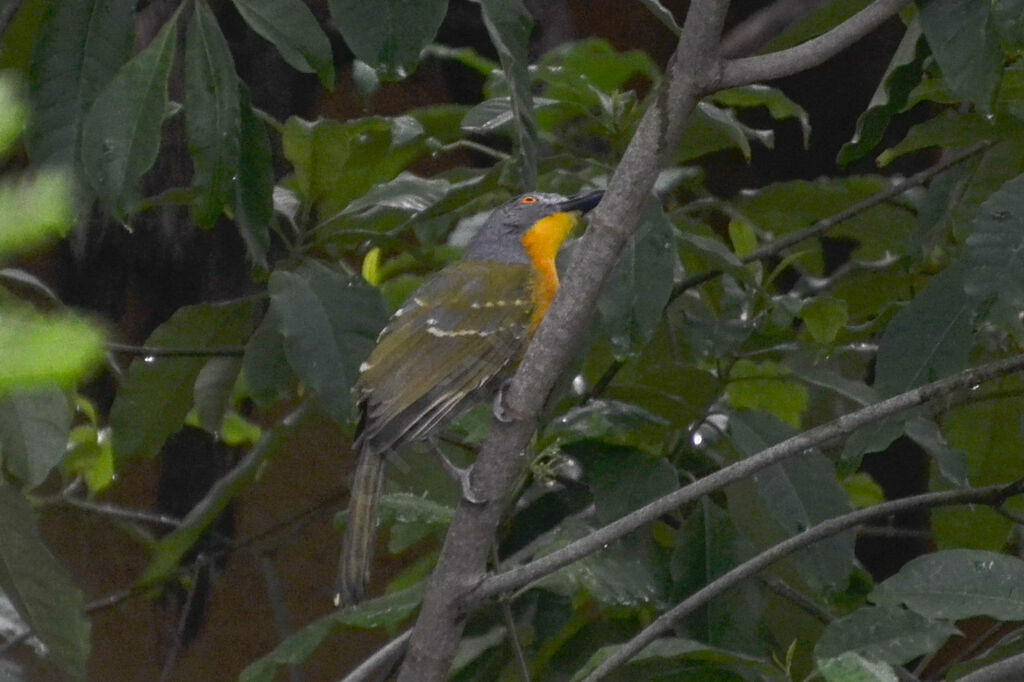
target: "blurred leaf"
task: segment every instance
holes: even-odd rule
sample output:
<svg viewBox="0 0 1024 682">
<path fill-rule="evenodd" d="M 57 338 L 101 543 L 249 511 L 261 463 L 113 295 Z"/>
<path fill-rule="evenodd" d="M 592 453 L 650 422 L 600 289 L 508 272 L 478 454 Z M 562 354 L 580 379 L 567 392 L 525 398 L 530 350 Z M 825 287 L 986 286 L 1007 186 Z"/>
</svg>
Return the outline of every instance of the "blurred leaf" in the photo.
<svg viewBox="0 0 1024 682">
<path fill-rule="evenodd" d="M 973 329 L 972 317 L 977 305 L 964 294 L 964 269 L 958 266 L 950 266 L 930 280 L 914 299 L 897 313 L 889 323 L 880 341 L 877 359 L 875 389 L 884 397 L 893 396 L 926 383 L 948 376 L 967 367 Z"/>
<path fill-rule="evenodd" d="M 23 177 L 15 181 L 5 180 L 0 183 L 0 252 L 0 258 L 17 252 L 41 247 L 69 233 L 73 218 L 70 202 L 70 176 L 63 170 L 49 169 L 41 171 L 33 176 Z"/>
<path fill-rule="evenodd" d="M 960 449 L 949 445 L 934 421 L 919 416 L 906 421 L 905 426 L 906 435 L 925 450 L 935 462 L 939 471 L 946 480 L 957 486 L 968 486 L 967 455 Z"/>
<path fill-rule="evenodd" d="M 241 125 L 238 81 L 233 60 L 227 44 L 206 1 L 197 3 L 187 29 L 185 45 L 185 116 L 189 147 L 194 169 L 193 186 L 198 192 L 198 199 L 192 206 L 196 223 L 205 229 L 210 229 L 232 197 L 236 175 L 239 171 Z"/>
<path fill-rule="evenodd" d="M 840 150 L 837 161 L 840 165 L 847 165 L 862 158 L 878 145 L 881 141 L 893 117 L 907 106 L 908 94 L 921 81 L 923 60 L 929 55 L 927 44 L 923 37 L 919 21 L 915 19 L 908 27 L 866 109 L 859 117 L 854 135 Z"/>
<path fill-rule="evenodd" d="M 613 544 L 599 554 L 590 556 L 567 566 L 534 583 L 533 587 L 543 588 L 567 597 L 578 597 L 583 595 L 604 605 L 634 608 L 650 606 L 661 609 L 668 606 L 665 576 L 661 575 L 652 561 L 650 547 L 640 551 L 637 544 L 620 541 Z M 574 518 L 566 518 L 538 548 L 537 557 L 551 553 L 592 532 L 594 528 Z"/>
<path fill-rule="evenodd" d="M 883 606 L 865 606 L 827 626 L 814 648 L 814 656 L 818 659 L 827 659 L 837 657 L 847 651 L 855 651 L 870 659 L 898 665 L 937 650 L 949 637 L 960 634 L 958 629 L 948 622 L 932 620 L 902 608 Z"/>
<path fill-rule="evenodd" d="M 958 200 L 949 207 L 949 195 L 946 198 L 951 231 L 955 238 L 962 242 L 966 240 L 974 229 L 974 222 L 981 214 L 981 205 L 985 202 L 1007 182 L 1024 172 L 1024 135 L 1006 136 L 983 153 L 976 163 L 965 164 L 968 170 L 961 184 L 954 187 L 951 195 Z"/>
<path fill-rule="evenodd" d="M 906 154 L 933 147 L 950 148 L 962 148 L 983 140 L 995 139 L 999 134 L 999 129 L 982 115 L 976 112 L 960 113 L 953 110 L 945 110 L 937 115 L 913 126 L 900 142 L 882 152 L 877 160 L 879 166 L 884 167 Z"/>
<path fill-rule="evenodd" d="M 801 307 L 800 315 L 814 340 L 821 344 L 830 344 L 834 342 L 839 331 L 844 328 L 848 319 L 848 307 L 845 301 L 828 297 L 815 297 Z"/>
<path fill-rule="evenodd" d="M 793 372 L 805 382 L 812 385 L 827 389 L 861 407 L 877 402 L 879 399 L 874 390 L 862 381 L 847 378 L 836 372 L 823 367 L 804 368 L 798 366 L 793 368 Z"/>
<path fill-rule="evenodd" d="M 592 441 L 586 441 L 566 451 L 582 463 L 586 480 L 593 494 L 597 520 L 600 524 L 605 525 L 679 488 L 679 478 L 673 467 L 664 458 L 655 458 L 633 448 L 613 447 Z"/>
<path fill-rule="evenodd" d="M 878 585 L 868 598 L 879 605 L 895 607 L 901 604 L 928 618 L 955 620 L 984 615 L 1000 620 L 1024 620 L 1024 595 L 1019 588 L 1024 582 L 1024 563 L 1018 558 L 987 551 L 959 549 L 943 551 L 918 557 L 905 564 L 898 573 Z"/>
<path fill-rule="evenodd" d="M 257 405 L 267 406 L 284 397 L 295 381 L 295 377 L 288 363 L 284 348 L 284 340 L 280 330 L 281 322 L 272 306 L 270 307 L 247 343 L 243 357 L 242 370 L 249 395 Z"/>
<path fill-rule="evenodd" d="M 271 309 L 280 325 L 279 332 L 283 338 L 285 354 L 292 369 L 300 380 L 318 393 L 324 408 L 330 416 L 341 423 L 347 423 L 352 406 L 350 391 L 358 374 L 358 367 L 372 349 L 377 335 L 386 322 L 387 314 L 379 293 L 360 278 L 343 275 L 316 261 L 308 260 L 299 272 L 275 271 L 270 278 Z"/>
<path fill-rule="evenodd" d="M 55 388 L 46 389 L 42 388 L 28 392 L 19 392 L 0 400 L 0 450 L 4 467 L 27 488 L 31 489 L 42 483 L 64 455 L 72 420 L 72 411 L 65 393 Z"/>
<path fill-rule="evenodd" d="M 1024 436 L 1021 432 L 1021 419 L 1024 414 L 1024 401 L 1019 396 L 1022 381 L 1017 377 L 1009 377 L 988 383 L 983 390 L 995 393 L 990 399 L 976 400 L 953 408 L 942 418 L 942 433 L 951 446 L 965 452 L 967 457 L 967 478 L 973 486 L 980 486 L 1011 482 L 1024 474 L 1024 463 L 1018 454 L 1024 450 Z M 933 529 L 938 545 L 943 548 L 966 547 L 1001 550 L 1009 539 L 1013 524 L 993 511 L 983 507 L 936 508 L 932 511 Z M 1004 391 L 1008 396 L 1000 398 Z"/>
<path fill-rule="evenodd" d="M 237 357 L 215 357 L 208 360 L 196 377 L 193 391 L 194 401 L 200 426 L 210 433 L 218 434 L 225 414 L 228 408 L 234 385 L 242 366 L 242 359 Z"/>
<path fill-rule="evenodd" d="M 801 383 L 795 380 L 787 368 L 770 361 L 754 362 L 745 358 L 734 363 L 730 370 L 726 394 L 729 405 L 737 409 L 757 410 L 762 409 L 772 413 L 781 420 L 797 429 L 800 425 L 801 418 L 808 406 L 808 391 Z"/>
<path fill-rule="evenodd" d="M 448 8 L 448 0 L 380 0 L 368 3 L 357 0 L 328 0 L 333 22 L 356 57 L 377 71 L 385 79 L 402 80 L 413 71 L 425 46 L 433 41 Z"/>
<path fill-rule="evenodd" d="M 990 110 L 994 93 L 1000 79 L 1003 57 L 993 20 L 991 3 L 971 0 L 933 0 L 919 7 L 920 22 L 933 54 L 942 70 L 944 79 L 954 93 L 973 102 L 982 113 Z"/>
<path fill-rule="evenodd" d="M 616 400 L 592 399 L 580 405 L 572 407 L 550 423 L 544 434 L 545 438 L 553 438 L 563 444 L 584 440 L 600 440 L 603 444 L 616 445 L 635 445 L 639 437 L 638 433 L 651 428 L 662 428 L 667 425 L 663 419 L 637 405 Z"/>
<path fill-rule="evenodd" d="M 58 166 L 75 167 L 80 158 L 82 133 L 87 113 L 99 93 L 131 55 L 134 32 L 133 11 L 136 3 L 132 0 L 81 0 L 77 2 L 54 2 L 45 16 L 33 54 L 29 74 L 32 117 L 29 126 L 26 143 L 33 165 L 38 168 Z M 87 185 L 87 179 L 79 174 L 78 178 L 83 188 Z"/>
<path fill-rule="evenodd" d="M 745 221 L 731 220 L 728 225 L 728 232 L 734 251 L 739 258 L 743 258 L 753 253 L 757 248 L 758 244 L 756 235 L 751 224 Z"/>
<path fill-rule="evenodd" d="M 808 148 L 811 129 L 809 117 L 805 109 L 788 97 L 780 89 L 761 84 L 754 84 L 748 86 L 718 91 L 711 96 L 718 103 L 728 107 L 742 107 L 746 108 L 765 107 L 773 118 L 780 121 L 792 118 L 797 119 L 802 131 L 804 147 Z"/>
<path fill-rule="evenodd" d="M 208 359 L 204 357 L 155 357 L 151 358 L 136 358 L 132 363 L 118 391 L 111 409 L 110 419 L 115 456 L 122 462 L 155 455 L 167 437 L 179 429 L 193 404 L 193 385 Z M 144 344 L 156 348 L 217 348 L 244 343 L 253 327 L 259 304 L 255 299 L 243 299 L 226 303 L 200 304 L 179 308 L 169 320 L 157 328 Z"/>
<path fill-rule="evenodd" d="M 220 426 L 219 437 L 224 444 L 230 447 L 239 447 L 250 448 L 256 444 L 263 435 L 262 429 L 257 425 L 247 420 L 233 410 L 229 410 L 224 416 Z"/>
<path fill-rule="evenodd" d="M 279 669 L 285 666 L 300 665 L 307 660 L 326 638 L 347 626 L 365 629 L 384 627 L 392 632 L 414 612 L 421 602 L 426 585 L 426 581 L 404 590 L 366 601 L 344 610 L 336 610 L 305 626 L 286 638 L 270 653 L 248 665 L 239 676 L 239 682 L 271 682 L 276 679 Z"/>
<path fill-rule="evenodd" d="M 354 119 L 344 123 L 322 119 L 311 123 L 292 116 L 285 124 L 282 140 L 284 154 L 294 167 L 299 191 L 306 199 L 319 205 L 321 218 L 330 218 L 341 212 L 349 203 L 375 186 L 390 180 L 426 151 L 423 128 L 413 117 L 401 116 L 393 119 L 379 118 Z"/>
<path fill-rule="evenodd" d="M 0 155 L 6 155 L 16 140 L 20 138 L 24 131 L 28 118 L 28 105 L 22 98 L 18 81 L 8 73 L 0 77 Z"/>
<path fill-rule="evenodd" d="M 1008 52 L 1024 44 L 1024 7 L 1019 0 L 996 0 L 992 5 L 992 21 L 998 33 L 1004 44 L 1004 49 Z"/>
<path fill-rule="evenodd" d="M 139 183 L 156 159 L 160 144 L 163 116 L 168 103 L 168 79 L 173 62 L 178 13 L 174 13 L 146 48 L 121 67 L 113 78 L 97 95 L 85 118 L 82 130 L 82 162 L 83 170 L 94 191 L 113 215 L 121 220 L 139 201 Z"/>
<path fill-rule="evenodd" d="M 448 671 L 449 679 L 467 667 L 474 661 L 478 659 L 486 652 L 503 643 L 508 635 L 505 627 L 496 625 L 483 634 L 475 636 L 462 636 L 457 650 Z"/>
<path fill-rule="evenodd" d="M 333 90 L 335 78 L 333 55 L 328 38 L 305 3 L 300 0 L 232 0 L 239 13 L 253 31 L 275 45 L 282 57 L 292 68 L 304 73 L 316 73 L 324 89 Z"/>
<path fill-rule="evenodd" d="M 0 589 L 14 605 L 31 630 L 46 646 L 48 655 L 62 675 L 71 680 L 86 680 L 90 642 L 89 634 L 90 624 L 84 613 L 83 597 L 68 574 L 43 543 L 35 514 L 26 499 L 10 486 L 0 483 Z"/>
<path fill-rule="evenodd" d="M 965 288 L 968 295 L 974 299 L 998 298 L 1003 305 L 1017 309 L 1024 304 L 1024 223 L 1024 175 L 1019 175 L 998 189 L 982 204 L 966 242 L 965 260 L 966 267 Z"/>
<path fill-rule="evenodd" d="M 674 583 L 673 595 L 677 597 L 693 593 L 738 565 L 749 556 L 750 552 L 727 513 L 705 497 L 680 529 L 676 546 L 671 559 L 670 569 Z M 701 640 L 717 645 L 747 651 L 760 651 L 761 638 L 759 631 L 764 614 L 764 604 L 754 585 L 748 582 L 719 596 L 684 620 L 688 630 Z"/>
<path fill-rule="evenodd" d="M 529 61 L 528 52 L 532 21 L 530 14 L 520 0 L 477 0 L 481 7 L 483 19 L 492 43 L 497 51 L 504 75 L 508 82 L 517 139 L 516 165 L 518 169 L 520 190 L 527 191 L 537 186 L 537 129 L 533 114 L 533 107 L 528 68 Z"/>
<path fill-rule="evenodd" d="M 273 160 L 269 137 L 264 124 L 252 111 L 249 90 L 239 81 L 240 123 L 240 152 L 237 181 L 233 186 L 234 193 L 233 200 L 235 221 L 245 245 L 250 259 L 262 268 L 267 269 L 267 251 L 270 245 L 269 230 L 275 219 L 273 205 L 273 185 L 274 177 Z"/>
<path fill-rule="evenodd" d="M 867 473 L 857 473 L 843 479 L 841 483 L 849 497 L 853 509 L 860 509 L 870 507 L 885 502 L 885 495 L 881 486 Z"/>
<path fill-rule="evenodd" d="M 688 162 L 713 152 L 729 149 L 739 149 L 748 162 L 751 157 L 750 141 L 756 141 L 771 150 L 774 145 L 774 131 L 754 129 L 742 123 L 731 110 L 720 108 L 707 101 L 701 101 L 697 106 L 687 123 L 680 143 L 680 147 L 673 158 L 675 163 L 680 164 Z"/>
<path fill-rule="evenodd" d="M 805 452 L 799 458 L 765 468 L 751 477 L 761 505 L 787 538 L 824 521 L 849 512 L 851 508 L 845 492 L 838 482 L 833 464 L 819 452 Z M 846 532 L 817 543 L 797 553 L 804 576 L 818 589 L 835 591 L 846 587 L 853 563 L 854 533 Z M 729 431 L 742 453 L 749 457 L 796 434 L 783 424 L 762 413 L 743 413 L 730 415 Z"/>
<path fill-rule="evenodd" d="M 871 0 L 830 0 L 832 1 L 817 4 L 811 12 L 789 26 L 766 46 L 765 51 L 775 51 L 798 45 L 822 34 L 833 28 L 858 12 L 869 4 Z"/>
<path fill-rule="evenodd" d="M 630 664 L 636 664 L 656 659 L 665 659 L 674 663 L 681 661 L 697 661 L 717 664 L 731 668 L 738 667 L 753 673 L 758 673 L 768 679 L 777 673 L 776 669 L 762 659 L 715 647 L 697 641 L 674 637 L 663 637 L 652 642 L 630 659 Z M 584 666 L 577 671 L 571 680 L 575 682 L 584 678 L 619 649 L 620 645 L 603 646 L 591 655 Z M 709 677 L 705 679 L 719 679 Z"/>
<path fill-rule="evenodd" d="M 84 378 L 102 361 L 104 338 L 102 332 L 86 321 L 68 314 L 41 315 L 21 305 L 6 305 L 0 308 L 0 397 L 18 390 L 31 389 L 56 383 L 67 387 Z"/>
<path fill-rule="evenodd" d="M 428 534 L 444 534 L 454 515 L 454 509 L 422 497 L 406 493 L 390 493 L 382 496 L 380 503 L 380 519 L 382 524 L 391 523 L 389 550 L 392 554 L 399 554 L 405 551 Z"/>
<path fill-rule="evenodd" d="M 898 682 L 899 679 L 892 667 L 886 663 L 868 660 L 859 654 L 852 652 L 846 652 L 836 658 L 818 661 L 820 672 L 827 682 Z"/>
<path fill-rule="evenodd" d="M 115 473 L 113 452 L 107 430 L 99 431 L 92 425 L 75 427 L 70 432 L 67 444 L 68 450 L 61 463 L 62 470 L 67 478 L 82 476 L 90 495 L 95 495 L 107 488 L 114 480 Z"/>
<path fill-rule="evenodd" d="M 608 277 L 598 304 L 601 317 L 601 325 L 608 337 L 617 359 L 623 359 L 636 349 L 647 343 L 654 335 L 663 316 L 674 286 L 674 277 L 678 260 L 676 252 L 672 247 L 673 229 L 661 210 L 660 203 L 652 199 L 645 203 L 640 219 L 640 224 L 631 242 L 621 255 L 617 265 Z"/>
</svg>

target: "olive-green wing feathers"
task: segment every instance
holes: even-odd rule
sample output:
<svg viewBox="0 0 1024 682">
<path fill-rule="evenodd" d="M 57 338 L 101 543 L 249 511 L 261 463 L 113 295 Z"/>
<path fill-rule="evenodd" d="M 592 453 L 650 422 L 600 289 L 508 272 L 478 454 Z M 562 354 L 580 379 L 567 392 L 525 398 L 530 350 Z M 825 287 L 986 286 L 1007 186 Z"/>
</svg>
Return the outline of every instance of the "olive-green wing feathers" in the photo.
<svg viewBox="0 0 1024 682">
<path fill-rule="evenodd" d="M 462 262 L 443 270 L 421 287 L 396 314 L 382 333 L 374 350 L 363 366 L 357 386 L 358 398 L 365 410 L 360 438 L 372 451 L 380 453 L 395 449 L 403 443 L 418 440 L 457 415 L 466 404 L 466 399 L 496 388 L 520 358 L 527 342 L 533 309 L 530 266 L 489 262 Z"/>
</svg>

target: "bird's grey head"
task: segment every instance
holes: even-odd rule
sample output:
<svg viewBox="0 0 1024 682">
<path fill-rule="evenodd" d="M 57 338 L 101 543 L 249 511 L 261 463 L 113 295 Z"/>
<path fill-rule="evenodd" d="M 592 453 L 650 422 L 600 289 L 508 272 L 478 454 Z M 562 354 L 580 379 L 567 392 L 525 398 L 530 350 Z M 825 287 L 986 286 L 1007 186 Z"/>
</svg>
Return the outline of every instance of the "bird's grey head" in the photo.
<svg viewBox="0 0 1024 682">
<path fill-rule="evenodd" d="M 463 257 L 467 260 L 488 260 L 507 263 L 520 263 L 529 264 L 530 260 L 521 241 L 523 235 L 541 219 L 554 213 L 578 211 L 585 213 L 597 205 L 603 194 L 602 189 L 567 197 L 559 194 L 534 192 L 521 195 L 496 208 L 468 245 Z"/>
</svg>

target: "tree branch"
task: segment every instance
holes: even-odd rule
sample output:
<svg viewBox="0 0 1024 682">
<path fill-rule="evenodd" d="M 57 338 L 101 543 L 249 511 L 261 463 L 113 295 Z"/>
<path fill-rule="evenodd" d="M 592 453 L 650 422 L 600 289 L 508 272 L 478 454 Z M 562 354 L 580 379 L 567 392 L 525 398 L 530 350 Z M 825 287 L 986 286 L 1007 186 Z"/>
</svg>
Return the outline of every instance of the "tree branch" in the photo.
<svg viewBox="0 0 1024 682">
<path fill-rule="evenodd" d="M 729 30 L 723 38 L 721 46 L 721 57 L 728 59 L 742 57 L 752 54 L 767 44 L 795 22 L 811 13 L 824 0 L 777 0 L 774 3 L 755 12 Z"/>
<path fill-rule="evenodd" d="M 719 88 L 730 88 L 784 77 L 809 69 L 824 62 L 856 42 L 896 14 L 911 0 L 876 0 L 872 4 L 824 34 L 794 47 L 769 54 L 731 60 L 724 64 Z"/>
<path fill-rule="evenodd" d="M 782 558 L 798 550 L 879 517 L 922 507 L 976 503 L 998 505 L 1008 497 L 1022 493 L 1022 487 L 1019 481 L 1008 485 L 997 485 L 968 490 L 958 490 L 929 493 L 900 499 L 835 517 L 787 539 L 734 568 L 705 586 L 656 619 L 631 640 L 624 644 L 585 678 L 583 682 L 595 682 L 628 661 L 645 647 L 671 628 L 675 622 Z"/>
<path fill-rule="evenodd" d="M 678 45 L 656 96 L 644 116 L 610 182 L 603 201 L 592 214 L 590 225 L 565 280 L 506 392 L 506 412 L 516 418 L 507 423 L 496 423 L 472 470 L 474 496 L 486 501 L 482 504 L 460 503 L 447 535 L 411 639 L 409 651 L 399 676 L 400 681 L 445 679 L 462 632 L 464 616 L 461 610 L 465 595 L 482 579 L 489 550 L 507 498 L 525 464 L 522 454 L 536 428 L 537 417 L 556 380 L 576 349 L 604 282 L 623 247 L 636 228 L 641 207 L 669 153 L 677 146 L 684 125 L 702 92 L 713 89 L 718 70 L 717 48 L 729 2 L 721 0 L 692 0 Z"/>
<path fill-rule="evenodd" d="M 1024 355 L 1018 355 L 961 372 L 948 378 L 927 384 L 845 415 L 776 444 L 746 459 L 739 461 L 652 502 L 564 547 L 527 564 L 487 578 L 470 595 L 472 602 L 522 587 L 567 565 L 601 550 L 609 543 L 649 523 L 662 515 L 766 468 L 864 427 L 901 413 L 935 399 L 1005 375 L 1024 370 Z"/>
</svg>

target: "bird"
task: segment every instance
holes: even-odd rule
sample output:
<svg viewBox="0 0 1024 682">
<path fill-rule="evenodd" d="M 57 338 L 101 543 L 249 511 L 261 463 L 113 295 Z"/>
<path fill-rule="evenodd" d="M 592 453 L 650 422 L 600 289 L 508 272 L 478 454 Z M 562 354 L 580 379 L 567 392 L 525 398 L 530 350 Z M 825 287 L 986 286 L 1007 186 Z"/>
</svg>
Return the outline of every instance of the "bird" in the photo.
<svg viewBox="0 0 1024 682">
<path fill-rule="evenodd" d="M 461 259 L 443 268 L 417 288 L 388 321 L 360 370 L 354 389 L 359 416 L 353 447 L 358 461 L 352 483 L 334 594 L 334 606 L 344 608 L 361 602 L 370 573 L 386 458 L 407 443 L 431 440 L 455 417 L 477 404 L 494 397 L 516 367 L 560 284 L 554 258 L 581 215 L 598 205 L 604 190 L 595 190 L 568 197 L 559 194 L 535 192 L 519 195 L 495 209 L 470 241 Z M 464 498 L 473 501 L 467 472 L 455 468 L 442 457 L 442 463 L 460 476 Z"/>
</svg>

